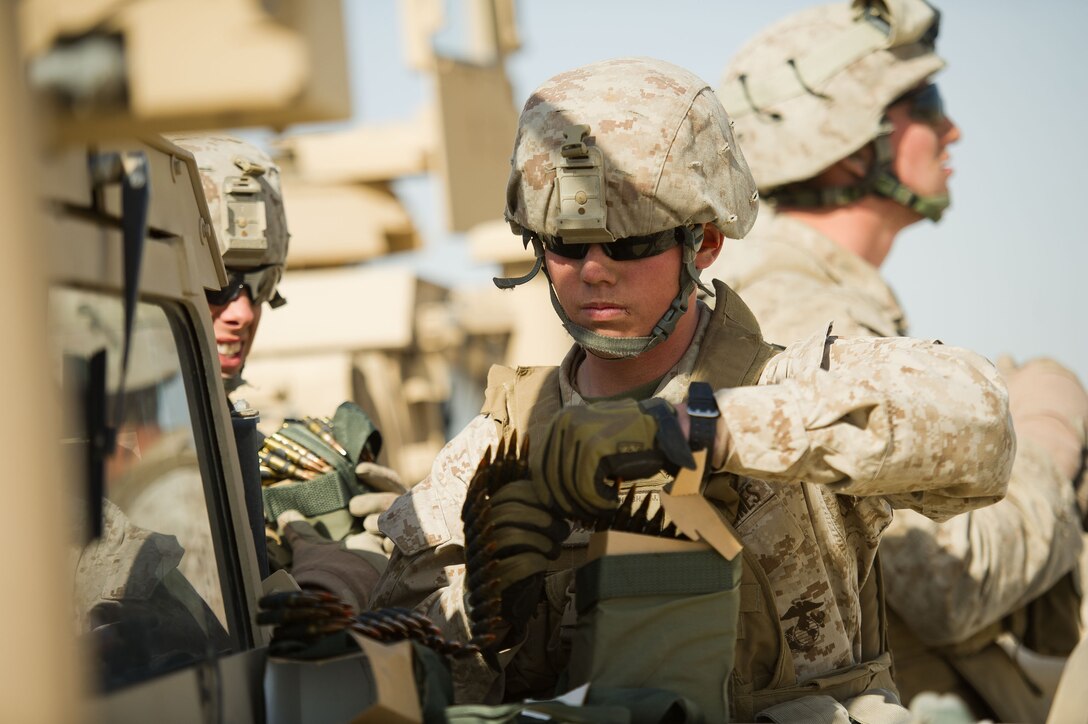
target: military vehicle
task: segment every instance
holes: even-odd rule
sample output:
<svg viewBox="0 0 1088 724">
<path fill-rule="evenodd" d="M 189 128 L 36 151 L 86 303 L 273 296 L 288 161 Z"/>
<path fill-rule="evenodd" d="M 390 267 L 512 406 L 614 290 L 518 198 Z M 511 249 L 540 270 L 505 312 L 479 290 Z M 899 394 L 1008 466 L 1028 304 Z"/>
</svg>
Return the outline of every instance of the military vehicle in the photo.
<svg viewBox="0 0 1088 724">
<path fill-rule="evenodd" d="M 249 124 L 282 124 L 343 118 L 349 111 L 339 1 L 283 2 L 272 8 L 237 0 L 213 4 L 38 2 L 3 5 L 0 134 L 4 152 L 2 200 L 13 256 L 4 273 L 4 325 L 16 350 L 2 378 L 11 408 L 3 426 L 13 455 L 27 455 L 32 477 L 9 498 L 20 522 L 4 530 L 12 573 L 25 588 L 1 605 L 5 630 L 4 717 L 14 721 L 258 721 L 265 718 L 264 674 L 269 633 L 255 621 L 262 589 L 259 493 L 242 473 L 256 463 L 244 450 L 254 421 L 232 416 L 222 385 L 205 293 L 227 283 L 194 158 L 156 134 L 169 130 Z M 160 478 L 203 510 L 200 542 L 182 547 L 173 533 L 178 520 L 150 519 L 137 505 L 140 485 Z M 223 65 L 262 72 L 218 73 Z"/>
<path fill-rule="evenodd" d="M 2 197 L 12 257 L 4 269 L 5 327 L 16 350 L 2 378 L 11 410 L 2 424 L 12 452 L 33 461 L 34 482 L 13 487 L 10 499 L 19 520 L 3 530 L 21 591 L 0 604 L 7 645 L 2 683 L 6 716 L 19 721 L 252 721 L 293 718 L 290 673 L 265 686 L 270 631 L 256 623 L 258 597 L 276 583 L 264 580 L 260 515 L 250 446 L 254 420 L 232 416 L 222 385 L 205 294 L 227 282 L 193 156 L 157 134 L 197 128 L 270 127 L 344 118 L 350 111 L 339 1 L 259 3 L 235 0 L 209 5 L 146 1 L 93 3 L 28 0 L 4 6 L 0 143 L 5 150 Z M 479 7 L 477 35 L 491 39 L 492 50 L 474 64 L 436 59 L 422 30 L 409 39 L 412 61 L 438 78 L 442 123 L 427 127 L 424 162 L 396 172 L 329 175 L 302 137 L 284 144 L 283 159 L 295 171 L 290 218 L 298 223 L 295 285 L 343 274 L 353 282 L 367 271 L 351 267 L 371 257 L 420 244 L 413 225 L 387 185 L 399 172 L 461 175 L 505 152 L 507 128 L 482 134 L 495 145 L 486 156 L 467 156 L 457 134 L 479 132 L 466 104 L 451 101 L 469 92 L 505 95 L 511 129 L 515 115 L 500 57 L 515 44 L 509 0 Z M 458 345 L 445 311 L 448 292 L 408 275 L 383 272 L 378 286 L 402 302 L 385 341 L 338 341 L 347 394 L 377 413 L 399 462 L 414 477 L 444 441 L 440 408 L 449 393 L 449 371 L 442 354 Z M 139 504 L 140 490 L 153 478 L 199 506 L 207 525 L 182 533 L 177 519 L 150 516 Z M 309 221 L 328 217 L 330 201 L 338 214 L 353 204 L 386 209 L 365 231 L 380 240 L 375 249 L 349 238 L 345 247 Z M 490 215 L 479 194 L 449 200 L 450 227 L 466 230 Z M 435 28 L 434 8 L 418 3 L 409 8 L 408 28 Z M 279 350 L 275 329 L 265 332 L 271 358 Z M 288 309 L 305 307 L 301 292 Z M 337 685 L 327 670 L 322 686 Z"/>
</svg>

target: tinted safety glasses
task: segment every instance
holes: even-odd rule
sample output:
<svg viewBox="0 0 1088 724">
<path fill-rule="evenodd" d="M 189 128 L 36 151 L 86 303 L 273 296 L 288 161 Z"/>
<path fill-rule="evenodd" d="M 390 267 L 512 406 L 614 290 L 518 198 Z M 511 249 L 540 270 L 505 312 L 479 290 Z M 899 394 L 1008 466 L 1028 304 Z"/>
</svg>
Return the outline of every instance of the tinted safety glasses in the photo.
<svg viewBox="0 0 1088 724">
<path fill-rule="evenodd" d="M 918 89 L 910 91 L 899 98 L 892 105 L 902 102 L 908 102 L 910 106 L 909 115 L 914 119 L 934 127 L 940 127 L 946 120 L 942 98 L 935 84 L 928 84 Z"/>
<path fill-rule="evenodd" d="M 541 235 L 541 239 L 546 250 L 568 259 L 585 259 L 591 246 L 599 246 L 605 255 L 616 261 L 625 261 L 642 259 L 658 255 L 684 242 L 686 238 L 694 239 L 691 227 L 678 227 L 658 233 L 644 236 L 622 238 L 615 241 L 594 244 L 584 243 L 564 243 L 562 237 Z"/>
<path fill-rule="evenodd" d="M 280 271 L 275 265 L 246 271 L 228 269 L 228 279 L 227 284 L 219 290 L 205 290 L 207 300 L 210 306 L 224 306 L 238 299 L 244 288 L 253 304 L 257 305 L 267 302 L 272 302 L 277 297 L 276 286 L 280 277 Z"/>
</svg>

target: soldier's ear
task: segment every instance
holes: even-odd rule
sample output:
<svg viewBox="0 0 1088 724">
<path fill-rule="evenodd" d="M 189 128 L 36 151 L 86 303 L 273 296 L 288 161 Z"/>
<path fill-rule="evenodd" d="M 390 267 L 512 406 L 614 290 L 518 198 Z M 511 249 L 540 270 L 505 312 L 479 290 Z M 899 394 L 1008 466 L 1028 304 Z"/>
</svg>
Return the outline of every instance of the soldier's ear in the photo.
<svg viewBox="0 0 1088 724">
<path fill-rule="evenodd" d="M 703 239 L 699 250 L 696 255 L 695 262 L 696 269 L 704 269 L 710 266 L 716 259 L 721 252 L 724 239 L 722 232 L 711 222 L 704 223 Z"/>
<path fill-rule="evenodd" d="M 826 169 L 817 176 L 815 186 L 819 188 L 833 188 L 841 186 L 851 186 L 866 176 L 871 160 L 871 154 L 864 148 L 838 161 Z"/>
<path fill-rule="evenodd" d="M 867 174 L 871 160 L 869 154 L 862 152 L 866 149 L 862 149 L 848 156 L 835 164 L 855 179 L 861 179 Z"/>
</svg>

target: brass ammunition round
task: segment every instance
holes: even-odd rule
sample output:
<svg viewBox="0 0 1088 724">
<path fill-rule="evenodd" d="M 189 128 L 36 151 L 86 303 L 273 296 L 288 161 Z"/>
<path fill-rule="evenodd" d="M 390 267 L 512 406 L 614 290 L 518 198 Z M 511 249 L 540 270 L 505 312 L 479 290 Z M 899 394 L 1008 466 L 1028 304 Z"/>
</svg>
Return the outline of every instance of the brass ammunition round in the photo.
<svg viewBox="0 0 1088 724">
<path fill-rule="evenodd" d="M 347 457 L 348 455 L 346 449 L 333 437 L 331 424 L 326 424 L 316 418 L 308 417 L 304 419 L 308 429 L 320 438 L 342 456 Z"/>
<path fill-rule="evenodd" d="M 313 472 L 300 468 L 278 454 L 262 449 L 258 454 L 259 462 L 274 471 L 286 477 L 298 478 L 310 480 L 316 477 Z"/>
<path fill-rule="evenodd" d="M 265 439 L 265 446 L 274 452 L 284 457 L 294 464 L 320 474 L 328 472 L 333 468 L 310 451 L 285 437 L 276 433 Z"/>
</svg>

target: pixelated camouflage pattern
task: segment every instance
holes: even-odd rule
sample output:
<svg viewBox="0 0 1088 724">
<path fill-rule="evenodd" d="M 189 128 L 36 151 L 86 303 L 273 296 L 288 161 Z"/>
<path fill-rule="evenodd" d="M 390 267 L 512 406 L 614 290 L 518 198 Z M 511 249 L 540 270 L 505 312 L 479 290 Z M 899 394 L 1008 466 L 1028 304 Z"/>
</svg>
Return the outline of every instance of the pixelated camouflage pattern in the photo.
<svg viewBox="0 0 1088 724">
<path fill-rule="evenodd" d="M 734 137 L 728 116 L 707 83 L 688 71 L 663 61 L 646 58 L 620 58 L 584 66 L 555 76 L 536 89 L 527 100 L 520 118 L 507 188 L 506 218 L 526 229 L 557 236 L 558 195 L 553 193 L 558 152 L 568 125 L 586 124 L 591 129 L 585 143 L 598 147 L 604 156 L 608 232 L 615 238 L 646 235 L 682 225 L 712 222 L 729 238 L 741 238 L 751 226 L 757 214 L 756 189 L 744 157 Z"/>
<path fill-rule="evenodd" d="M 897 513 L 881 547 L 889 603 L 920 640 L 933 646 L 960 643 L 1039 597 L 1077 566 L 1082 550 L 1081 530 L 1073 499 L 1073 487 L 1060 474 L 1048 454 L 1031 440 L 1020 439 L 1006 498 L 999 503 L 938 524 L 918 515 Z"/>
<path fill-rule="evenodd" d="M 463 528 L 460 517 L 468 485 L 486 451 L 499 443 L 500 431 L 492 420 L 479 415 L 440 451 L 428 476 L 395 502 L 380 518 L 379 529 L 396 544 L 389 565 L 379 581 L 371 601 L 371 607 L 406 606 L 414 608 L 431 618 L 448 639 L 467 642 L 471 637 L 467 599 Z M 501 683 L 481 656 L 453 659 L 450 664 L 457 702 L 497 702 L 501 697 Z"/>
<path fill-rule="evenodd" d="M 175 537 L 142 528 L 132 523 L 119 508 L 104 499 L 102 536 L 79 550 L 72 550 L 73 608 L 76 631 L 82 635 L 97 630 L 97 639 L 106 645 L 98 651 L 103 673 L 113 681 L 126 681 L 176 669 L 180 662 L 200 661 L 213 652 L 229 651 L 230 639 L 216 616 L 178 568 L 184 552 Z M 155 631 L 151 636 L 134 636 L 121 633 L 136 625 Z"/>
<path fill-rule="evenodd" d="M 812 85 L 811 91 L 759 109 L 758 113 L 747 107 L 726 109 L 735 122 L 735 132 L 762 193 L 788 183 L 810 179 L 877 137 L 884 112 L 888 104 L 944 67 L 944 60 L 919 42 L 876 51 L 851 64 L 825 82 Z M 754 85 L 763 73 L 783 66 L 815 45 L 825 43 L 859 20 L 850 3 L 837 3 L 807 9 L 790 16 L 764 30 L 741 48 L 725 68 L 722 83 L 723 87 L 743 75 Z M 916 5 L 921 0 L 908 0 L 906 6 Z"/>
<path fill-rule="evenodd" d="M 224 182 L 227 178 L 240 176 L 243 172 L 237 161 L 241 159 L 265 167 L 265 173 L 258 177 L 262 190 L 259 200 L 264 201 L 266 214 L 265 236 L 269 246 L 259 260 L 246 264 L 245 268 L 270 265 L 280 267 L 281 273 L 286 261 L 289 237 L 281 190 L 280 170 L 269 155 L 255 145 L 233 137 L 216 135 L 179 135 L 166 136 L 171 141 L 194 154 L 200 174 L 204 193 L 215 228 L 216 237 L 221 251 L 225 258 L 231 249 L 228 231 L 230 224 L 225 198 Z M 226 266 L 234 268 L 237 264 L 228 262 Z"/>
<path fill-rule="evenodd" d="M 720 391 L 717 395 L 728 440 L 727 472 L 713 478 L 706 494 L 730 510 L 747 549 L 754 552 L 769 581 L 793 662 L 786 678 L 799 682 L 862 661 L 859 590 L 868 576 L 880 534 L 891 519 L 891 507 L 911 507 L 942 518 L 995 501 L 1002 496 L 1014 445 L 1010 434 L 1004 390 L 987 362 L 967 351 L 915 340 L 839 340 L 830 345 L 829 369 L 824 370 L 825 340 L 821 334 L 771 359 L 757 386 Z M 481 415 L 441 451 L 429 477 L 396 502 L 381 520 L 381 528 L 398 546 L 375 594 L 374 606 L 403 605 L 416 607 L 439 622 L 447 634 L 465 639 L 463 536 L 458 518 L 468 481 L 485 449 L 497 442 L 501 433 L 495 421 Z M 480 660 L 460 662 L 454 676 L 459 701 L 495 700 L 502 695 L 503 678 Z M 690 349 L 663 380 L 656 395 L 676 404 L 684 400 L 710 314 L 701 304 L 699 331 Z M 558 394 L 563 406 L 584 403 L 569 381 L 582 353 L 576 346 L 563 363 Z M 548 670 L 547 643 L 528 641 L 520 645 L 541 671 Z M 504 665 L 521 653 L 516 646 L 503 657 Z"/>
<path fill-rule="evenodd" d="M 1045 592 L 1076 565 L 1081 545 L 1072 487 L 1039 446 L 1023 440 L 1016 453 L 1005 501 L 938 523 L 910 510 L 898 511 L 881 544 L 888 603 L 922 640 L 930 644 L 948 644 L 964 640 Z M 768 337 L 782 342 L 826 328 L 833 322 L 833 334 L 844 336 L 867 335 L 898 336 L 907 332 L 906 318 L 879 270 L 808 226 L 783 214 L 765 214 L 747 239 L 726 244 L 711 273 L 729 283 L 751 305 Z M 989 465 L 991 453 L 979 447 L 973 460 L 960 449 L 955 427 L 942 420 L 921 432 L 933 438 L 927 447 L 944 450 L 967 465 Z M 932 513 L 932 505 L 923 499 L 921 508 L 907 504 L 921 513 Z M 912 434 L 908 427 L 891 433 L 894 440 Z M 929 473 L 918 469 L 919 483 Z M 992 379 L 996 372 L 987 368 L 985 375 Z"/>
<path fill-rule="evenodd" d="M 824 330 L 834 320 L 834 333 L 842 335 L 905 336 L 908 326 L 908 320 L 893 291 L 881 277 L 878 269 L 857 255 L 850 253 L 810 226 L 765 208 L 763 214 L 746 239 L 726 242 L 716 260 L 704 273 L 707 277 L 720 279 L 740 293 L 757 316 L 766 340 L 785 345 Z"/>
</svg>

